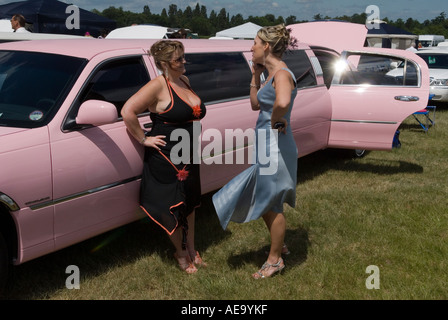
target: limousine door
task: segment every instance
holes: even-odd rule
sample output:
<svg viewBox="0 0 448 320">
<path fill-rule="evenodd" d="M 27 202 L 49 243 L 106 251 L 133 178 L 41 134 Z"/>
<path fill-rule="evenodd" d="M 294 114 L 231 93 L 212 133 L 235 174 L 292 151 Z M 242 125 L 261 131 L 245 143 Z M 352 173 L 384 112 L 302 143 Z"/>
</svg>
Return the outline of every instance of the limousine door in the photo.
<svg viewBox="0 0 448 320">
<path fill-rule="evenodd" d="M 429 93 L 429 73 L 426 63 L 419 57 L 410 51 L 375 48 L 364 48 L 363 52 L 357 51 L 344 51 L 335 66 L 335 74 L 329 91 L 332 99 L 332 114 L 328 147 L 335 148 L 377 150 L 391 150 L 394 135 L 402 121 L 411 114 L 422 109 L 427 105 Z M 398 64 L 404 68 L 396 68 Z M 400 74 L 399 70 L 404 70 Z"/>
</svg>

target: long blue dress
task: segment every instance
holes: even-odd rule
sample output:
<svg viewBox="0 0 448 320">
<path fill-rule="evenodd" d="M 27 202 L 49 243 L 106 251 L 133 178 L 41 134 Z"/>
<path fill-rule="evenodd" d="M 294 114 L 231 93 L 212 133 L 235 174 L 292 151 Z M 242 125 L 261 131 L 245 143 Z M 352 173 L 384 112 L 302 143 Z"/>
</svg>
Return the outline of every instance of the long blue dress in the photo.
<svg viewBox="0 0 448 320">
<path fill-rule="evenodd" d="M 259 116 L 256 124 L 254 145 L 255 163 L 234 178 L 213 195 L 212 199 L 222 227 L 225 230 L 230 221 L 241 223 L 257 219 L 271 210 L 278 213 L 283 212 L 283 204 L 287 203 L 294 208 L 296 197 L 297 165 L 298 151 L 292 133 L 290 123 L 290 116 L 294 99 L 297 94 L 297 87 L 291 93 L 291 102 L 288 110 L 284 117 L 288 122 L 285 134 L 279 133 L 275 130 L 271 130 L 271 117 L 275 96 L 275 90 L 272 84 L 274 77 L 264 87 L 259 90 L 257 96 L 260 106 Z M 291 73 L 294 82 L 296 82 L 294 75 L 289 69 L 284 69 Z"/>
</svg>

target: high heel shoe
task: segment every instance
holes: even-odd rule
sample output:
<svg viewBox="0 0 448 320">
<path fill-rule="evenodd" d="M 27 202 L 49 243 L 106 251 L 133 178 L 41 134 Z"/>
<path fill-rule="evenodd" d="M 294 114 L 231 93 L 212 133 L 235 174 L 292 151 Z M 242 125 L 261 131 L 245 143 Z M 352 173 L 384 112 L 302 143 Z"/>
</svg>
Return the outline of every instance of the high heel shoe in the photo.
<svg viewBox="0 0 448 320">
<path fill-rule="evenodd" d="M 199 254 L 198 250 L 197 252 L 196 250 L 196 254 L 193 260 L 194 265 L 196 265 L 200 267 L 206 267 L 207 265 L 208 264 L 204 262 Z"/>
<path fill-rule="evenodd" d="M 282 272 L 285 267 L 285 265 L 282 258 L 279 258 L 278 262 L 274 264 L 270 264 L 266 261 L 261 268 L 261 269 L 254 274 L 252 275 L 254 279 L 258 279 L 270 277 L 274 276 L 274 275 Z M 271 273 L 268 275 L 266 275 L 261 272 L 266 271 L 270 268 L 275 268 L 275 270 Z"/>
<path fill-rule="evenodd" d="M 189 256 L 188 255 L 184 256 L 180 256 L 176 254 L 178 253 L 174 253 L 174 257 L 175 257 L 181 270 L 185 271 L 188 274 L 192 274 L 197 272 L 198 271 L 197 269 L 192 262 Z"/>
</svg>

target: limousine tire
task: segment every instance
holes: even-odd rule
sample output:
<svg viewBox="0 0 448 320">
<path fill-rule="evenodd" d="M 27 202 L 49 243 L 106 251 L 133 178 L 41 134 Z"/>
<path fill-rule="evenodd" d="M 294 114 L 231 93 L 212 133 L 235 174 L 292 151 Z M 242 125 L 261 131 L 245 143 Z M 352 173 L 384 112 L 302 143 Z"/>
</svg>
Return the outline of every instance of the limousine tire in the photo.
<svg viewBox="0 0 448 320">
<path fill-rule="evenodd" d="M 353 153 L 355 158 L 360 158 L 364 156 L 366 152 L 366 150 L 364 149 L 355 149 Z"/>
<path fill-rule="evenodd" d="M 8 255 L 8 251 L 6 243 L 2 234 L 0 232 L 0 297 L 2 297 L 5 293 L 7 283 L 8 275 L 9 264 Z"/>
<path fill-rule="evenodd" d="M 363 149 L 340 149 L 339 153 L 341 157 L 345 158 L 354 159 L 360 158 L 364 157 L 367 153 L 367 150 Z"/>
</svg>

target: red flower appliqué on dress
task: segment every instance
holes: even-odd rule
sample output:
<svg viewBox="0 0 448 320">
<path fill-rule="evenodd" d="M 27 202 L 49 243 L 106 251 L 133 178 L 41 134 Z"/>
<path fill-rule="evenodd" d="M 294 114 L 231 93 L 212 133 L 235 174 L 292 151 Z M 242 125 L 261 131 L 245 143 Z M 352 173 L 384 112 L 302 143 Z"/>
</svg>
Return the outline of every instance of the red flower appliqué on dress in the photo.
<svg viewBox="0 0 448 320">
<path fill-rule="evenodd" d="M 181 181 L 185 181 L 187 178 L 189 174 L 188 170 L 182 169 L 178 171 L 177 176 L 178 180 Z"/>
<path fill-rule="evenodd" d="M 199 118 L 201 115 L 201 110 L 200 106 L 197 105 L 192 107 L 193 112 L 193 116 L 197 118 Z"/>
</svg>

